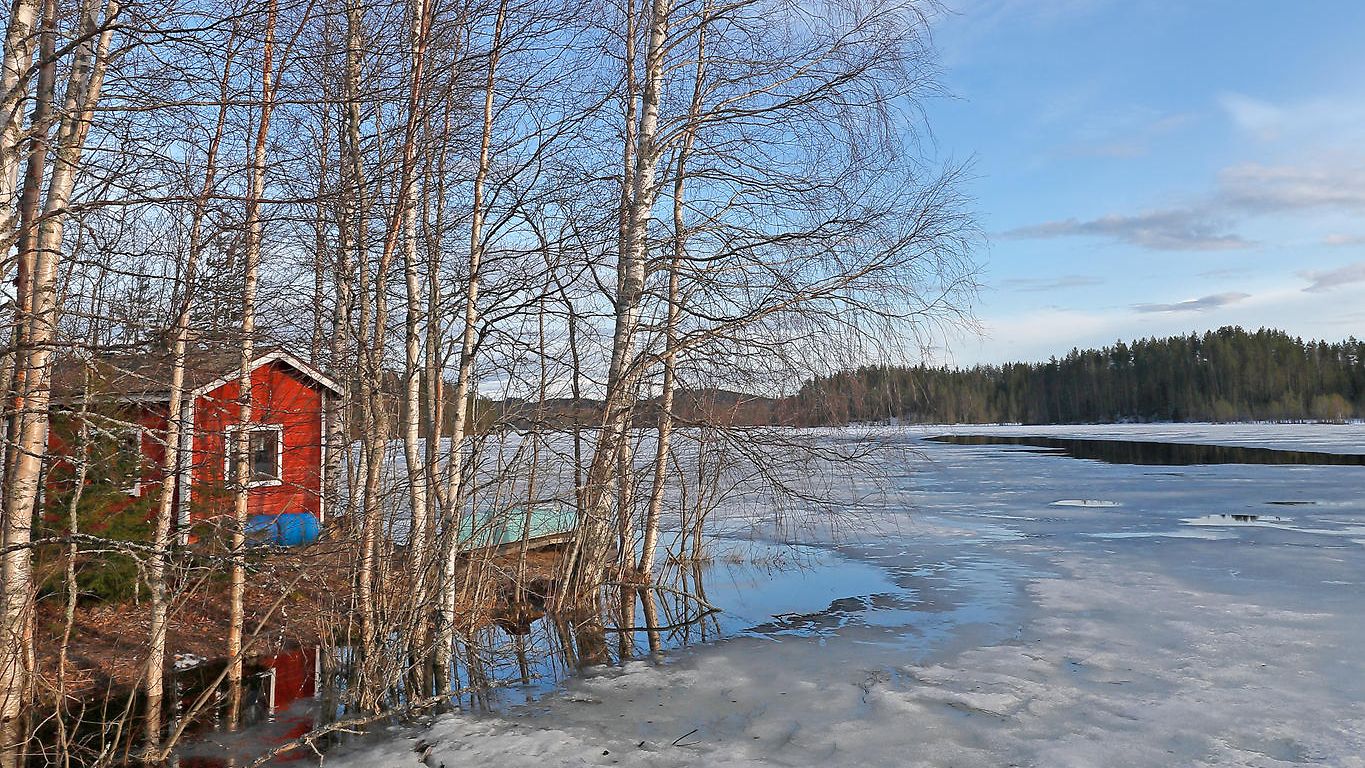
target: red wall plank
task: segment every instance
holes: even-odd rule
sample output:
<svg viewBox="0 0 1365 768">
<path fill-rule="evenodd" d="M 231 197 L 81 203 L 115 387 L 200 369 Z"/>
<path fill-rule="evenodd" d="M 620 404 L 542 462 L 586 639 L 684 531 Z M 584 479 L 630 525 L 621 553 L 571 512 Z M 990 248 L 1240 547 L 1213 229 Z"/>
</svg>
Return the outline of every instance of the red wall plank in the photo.
<svg viewBox="0 0 1365 768">
<path fill-rule="evenodd" d="M 257 368 L 252 375 L 252 423 L 283 426 L 282 478 L 279 485 L 253 487 L 249 497 L 249 515 L 306 512 L 321 515 L 321 482 L 323 395 L 318 386 L 278 360 Z M 234 380 L 195 399 L 194 471 L 192 497 L 197 515 L 201 517 L 231 513 L 231 499 L 225 484 L 225 438 L 228 428 L 238 421 L 238 383 Z"/>
</svg>

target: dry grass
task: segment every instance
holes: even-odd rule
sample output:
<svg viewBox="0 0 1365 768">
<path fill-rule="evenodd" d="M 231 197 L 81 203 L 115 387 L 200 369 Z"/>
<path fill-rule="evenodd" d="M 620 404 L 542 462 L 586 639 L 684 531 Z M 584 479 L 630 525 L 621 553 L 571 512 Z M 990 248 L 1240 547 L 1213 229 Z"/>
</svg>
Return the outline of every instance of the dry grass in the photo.
<svg viewBox="0 0 1365 768">
<path fill-rule="evenodd" d="M 250 655 L 269 655 L 289 647 L 313 645 L 344 632 L 351 614 L 354 559 L 346 541 L 325 540 L 308 546 L 253 554 L 249 567 L 246 613 L 248 633 L 260 624 L 262 630 L 251 640 Z M 81 699 L 135 687 L 144 675 L 150 610 L 145 602 L 81 604 L 77 609 L 68 656 L 66 695 Z M 225 568 L 191 570 L 180 581 L 180 597 L 171 614 L 167 647 L 169 655 L 190 653 L 209 659 L 221 657 L 226 644 L 229 610 Z M 493 622 L 506 613 L 502 607 L 515 592 L 516 551 L 462 563 L 458 579 L 464 583 L 464 569 L 474 568 L 471 583 L 484 582 L 477 601 L 468 598 L 460 607 L 461 625 L 476 627 Z M 63 627 L 60 598 L 40 602 L 35 632 L 40 699 L 50 701 L 56 692 L 56 670 Z M 554 578 L 561 554 L 557 547 L 527 552 L 526 585 L 532 593 L 543 594 Z M 396 577 L 389 588 L 399 595 L 406 586 Z M 401 560 L 388 564 L 401 573 Z"/>
</svg>

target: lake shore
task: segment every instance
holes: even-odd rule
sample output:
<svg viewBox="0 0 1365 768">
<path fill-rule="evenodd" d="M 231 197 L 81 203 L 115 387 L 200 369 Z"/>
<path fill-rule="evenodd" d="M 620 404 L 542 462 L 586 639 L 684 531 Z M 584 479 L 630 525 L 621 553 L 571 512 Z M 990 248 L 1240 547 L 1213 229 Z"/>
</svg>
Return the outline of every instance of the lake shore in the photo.
<svg viewBox="0 0 1365 768">
<path fill-rule="evenodd" d="M 933 445 L 912 427 L 900 433 L 920 459 L 886 469 L 890 484 L 850 479 L 849 498 L 876 493 L 880 513 L 857 516 L 857 526 L 805 531 L 806 543 L 832 558 L 802 577 L 808 586 L 774 591 L 804 595 L 811 607 L 749 604 L 721 642 L 603 668 L 570 678 L 563 689 L 482 713 L 458 711 L 387 741 L 328 756 L 328 765 L 381 767 L 483 761 L 501 765 L 934 765 L 1365 765 L 1365 676 L 1352 651 L 1365 643 L 1365 507 L 1361 467 L 1240 465 L 1138 466 L 1077 459 L 1023 447 Z M 1172 425 L 1158 427 L 1207 441 L 1359 452 L 1359 426 L 1335 433 L 1329 425 L 1291 429 Z M 750 510 L 735 510 L 730 535 L 772 539 L 777 533 Z M 1071 428 L 1071 435 L 1112 434 L 1109 427 Z M 1146 425 L 1124 433 L 1161 439 Z"/>
<path fill-rule="evenodd" d="M 252 575 L 245 602 L 247 628 L 260 630 L 247 640 L 247 656 L 271 656 L 288 649 L 331 643 L 347 625 L 352 591 L 346 565 L 351 554 L 339 536 L 297 548 L 260 550 L 251 555 L 250 570 Z M 149 615 L 145 607 L 133 602 L 107 603 L 78 604 L 68 657 L 66 696 L 89 701 L 124 698 L 144 677 Z M 226 586 L 221 580 L 186 583 L 181 599 L 171 613 L 167 644 L 171 654 L 209 664 L 221 659 L 226 643 L 229 610 Z M 509 575 L 516 572 L 516 553 L 504 553 L 461 566 L 474 567 L 492 575 L 491 588 L 477 602 L 469 601 L 459 609 L 467 626 L 483 626 L 495 620 L 501 598 L 512 590 Z M 39 603 L 38 647 L 46 668 L 54 668 L 64 624 L 59 595 Z M 539 589 L 554 579 L 561 553 L 559 546 L 528 552 L 526 580 Z M 55 685 L 39 689 L 52 694 Z"/>
</svg>

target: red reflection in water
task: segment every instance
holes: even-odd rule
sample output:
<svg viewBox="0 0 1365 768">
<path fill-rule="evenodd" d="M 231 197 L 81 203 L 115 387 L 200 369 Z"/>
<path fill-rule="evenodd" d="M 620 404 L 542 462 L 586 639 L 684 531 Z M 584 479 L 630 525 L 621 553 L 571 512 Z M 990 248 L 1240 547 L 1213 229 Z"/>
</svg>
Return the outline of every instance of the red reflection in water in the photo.
<svg viewBox="0 0 1365 768">
<path fill-rule="evenodd" d="M 295 707 L 289 712 L 291 705 L 315 697 L 317 690 L 318 647 L 292 649 L 275 655 L 258 657 L 251 666 L 263 707 L 259 714 L 270 719 L 255 724 L 234 735 L 219 733 L 198 743 L 187 744 L 175 762 L 176 768 L 232 768 L 253 763 L 255 757 L 307 734 L 316 726 L 316 714 L 307 707 Z M 288 751 L 272 759 L 268 764 L 273 765 L 316 759 L 316 754 L 308 747 Z M 203 754 L 204 747 L 218 741 L 219 754 Z"/>
<path fill-rule="evenodd" d="M 301 648 L 275 655 L 260 658 L 260 665 L 271 673 L 272 678 L 270 682 L 270 707 L 272 711 L 282 710 L 298 699 L 314 697 L 316 690 L 316 666 L 318 649 L 314 648 Z"/>
</svg>

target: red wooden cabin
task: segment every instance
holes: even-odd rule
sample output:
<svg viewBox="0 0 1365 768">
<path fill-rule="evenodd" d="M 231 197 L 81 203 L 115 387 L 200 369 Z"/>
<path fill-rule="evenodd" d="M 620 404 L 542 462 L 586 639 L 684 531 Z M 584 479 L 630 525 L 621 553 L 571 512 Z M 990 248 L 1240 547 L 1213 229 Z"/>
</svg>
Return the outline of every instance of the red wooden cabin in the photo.
<svg viewBox="0 0 1365 768">
<path fill-rule="evenodd" d="M 252 402 L 250 449 L 249 513 L 253 518 L 266 519 L 296 513 L 311 515 L 318 525 L 325 519 L 323 480 L 327 463 L 326 424 L 329 400 L 342 394 L 336 382 L 289 353 L 277 350 L 259 354 L 251 364 Z M 187 357 L 181 424 L 193 426 L 182 433 L 176 483 L 177 520 L 183 539 L 192 524 L 232 513 L 230 454 L 239 419 L 240 352 L 231 350 L 220 352 L 191 351 Z M 103 432 L 119 431 L 121 451 L 138 456 L 120 478 L 90 478 L 115 481 L 132 500 L 159 493 L 169 409 L 170 357 L 162 355 L 103 356 L 92 364 L 88 384 L 82 383 L 91 412 L 100 412 Z M 59 457 L 71 436 L 54 432 L 48 449 Z M 62 389 L 75 394 L 75 374 L 68 373 Z"/>
</svg>

